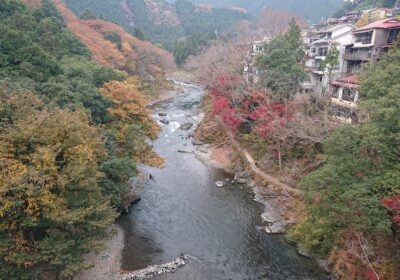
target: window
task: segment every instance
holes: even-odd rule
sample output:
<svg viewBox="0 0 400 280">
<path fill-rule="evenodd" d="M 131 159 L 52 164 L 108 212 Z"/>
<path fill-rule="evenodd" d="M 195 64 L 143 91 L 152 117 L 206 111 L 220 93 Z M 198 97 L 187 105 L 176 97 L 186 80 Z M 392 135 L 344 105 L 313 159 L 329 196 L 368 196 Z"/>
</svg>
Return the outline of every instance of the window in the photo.
<svg viewBox="0 0 400 280">
<path fill-rule="evenodd" d="M 372 31 L 364 33 L 358 34 L 357 33 L 355 40 L 356 43 L 367 44 L 371 44 L 372 40 L 372 37 L 373 31 Z"/>
<path fill-rule="evenodd" d="M 350 101 L 351 102 L 355 102 L 355 100 L 357 93 L 348 88 L 344 88 L 343 91 L 342 96 L 342 100 Z"/>
<path fill-rule="evenodd" d="M 398 36 L 400 30 L 398 29 L 393 29 L 395 30 L 390 30 L 388 39 L 387 43 L 390 44 L 394 43 L 396 40 Z"/>
<path fill-rule="evenodd" d="M 332 106 L 332 110 L 334 115 L 341 117 L 348 118 L 350 117 L 352 112 L 351 109 L 346 108 L 344 107 L 336 106 Z"/>
<path fill-rule="evenodd" d="M 328 52 L 328 47 L 321 47 L 323 48 L 319 48 L 318 51 L 318 56 L 326 56 Z"/>
<path fill-rule="evenodd" d="M 263 46 L 261 45 L 255 45 L 254 50 L 255 52 L 259 53 L 263 51 Z"/>
</svg>

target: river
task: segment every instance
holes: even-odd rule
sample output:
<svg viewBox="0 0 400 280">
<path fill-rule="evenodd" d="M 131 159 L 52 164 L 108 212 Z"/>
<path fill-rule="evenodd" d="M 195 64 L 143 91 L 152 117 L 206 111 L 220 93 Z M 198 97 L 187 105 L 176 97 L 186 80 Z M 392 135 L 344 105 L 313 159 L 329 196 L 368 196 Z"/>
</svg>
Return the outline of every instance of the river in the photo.
<svg viewBox="0 0 400 280">
<path fill-rule="evenodd" d="M 314 261 L 300 256 L 294 247 L 289 244 L 282 235 L 270 235 L 265 232 L 261 215 L 264 206 L 253 200 L 254 196 L 250 188 L 231 183 L 231 177 L 223 172 L 207 166 L 198 160 L 194 154 L 177 152 L 180 150 L 195 150 L 186 136 L 192 131 L 183 131 L 178 128 L 183 123 L 196 121 L 199 113 L 199 105 L 204 90 L 191 84 L 180 84 L 184 92 L 169 100 L 157 104 L 153 117 L 159 120 L 158 112 L 165 112 L 170 123 L 162 126 L 163 129 L 158 140 L 154 144 L 154 149 L 166 159 L 166 165 L 164 169 L 144 167 L 145 172 L 152 174 L 155 179 L 147 181 L 141 192 L 142 200 L 132 207 L 130 214 L 122 217 L 117 221 L 125 233 L 125 243 L 122 255 L 122 270 L 134 270 L 171 261 L 182 253 L 190 256 L 187 265 L 172 274 L 165 274 L 155 279 L 195 280 L 256 279 L 288 280 L 293 279 L 328 279 Z M 229 182 L 225 187 L 219 188 L 214 184 L 218 180 Z"/>
</svg>

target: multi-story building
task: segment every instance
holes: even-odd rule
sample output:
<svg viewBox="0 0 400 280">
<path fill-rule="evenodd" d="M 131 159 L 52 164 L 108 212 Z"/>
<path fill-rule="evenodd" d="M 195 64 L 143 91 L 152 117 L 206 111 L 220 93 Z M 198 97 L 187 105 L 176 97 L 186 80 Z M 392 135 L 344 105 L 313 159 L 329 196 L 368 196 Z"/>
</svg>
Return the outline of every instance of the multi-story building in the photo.
<svg viewBox="0 0 400 280">
<path fill-rule="evenodd" d="M 343 70 L 343 61 L 342 57 L 345 50 L 344 46 L 352 42 L 352 30 L 356 28 L 350 24 L 343 24 L 341 25 L 334 26 L 328 29 L 317 31 L 308 35 L 310 36 L 305 65 L 309 75 L 308 81 L 303 84 L 303 88 L 307 89 L 311 89 L 320 94 L 327 90 L 330 78 L 336 78 Z M 323 65 L 329 50 L 332 47 L 336 47 L 339 51 L 339 64 L 332 69 L 332 76 L 328 78 L 328 73 L 326 69 Z"/>
<path fill-rule="evenodd" d="M 369 61 L 377 61 L 389 48 L 395 42 L 400 30 L 400 21 L 394 18 L 379 20 L 363 27 L 353 30 L 353 42 L 347 46 L 343 58 L 347 74 L 351 74 L 360 69 L 362 64 Z"/>
<path fill-rule="evenodd" d="M 357 106 L 356 104 L 360 94 L 357 90 L 358 86 L 358 82 L 355 75 L 364 63 L 378 61 L 381 57 L 395 42 L 400 31 L 400 21 L 394 18 L 390 18 L 376 21 L 361 28 L 353 30 L 353 41 L 345 47 L 345 52 L 343 56 L 343 75 L 331 83 L 330 92 L 332 99 L 332 104 L 334 112 L 338 119 L 344 122 L 354 123 L 356 120 L 356 112 Z"/>
<path fill-rule="evenodd" d="M 263 53 L 265 44 L 266 44 L 271 40 L 267 37 L 264 37 L 262 40 L 254 41 L 246 45 L 247 51 L 246 57 L 244 62 L 243 73 L 244 79 L 245 79 L 247 83 L 251 84 L 256 83 L 259 81 L 261 72 L 260 71 L 255 65 L 255 58 L 259 55 Z"/>
</svg>

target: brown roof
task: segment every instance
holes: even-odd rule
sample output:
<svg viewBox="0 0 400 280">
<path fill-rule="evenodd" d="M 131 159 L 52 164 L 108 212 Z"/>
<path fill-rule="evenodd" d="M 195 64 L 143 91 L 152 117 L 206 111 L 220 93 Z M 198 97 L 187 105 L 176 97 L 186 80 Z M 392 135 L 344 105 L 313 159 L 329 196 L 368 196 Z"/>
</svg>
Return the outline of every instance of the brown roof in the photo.
<svg viewBox="0 0 400 280">
<path fill-rule="evenodd" d="M 332 85 L 348 88 L 356 88 L 359 86 L 359 82 L 356 76 L 354 75 L 350 75 L 352 76 L 343 77 L 331 82 Z"/>
</svg>

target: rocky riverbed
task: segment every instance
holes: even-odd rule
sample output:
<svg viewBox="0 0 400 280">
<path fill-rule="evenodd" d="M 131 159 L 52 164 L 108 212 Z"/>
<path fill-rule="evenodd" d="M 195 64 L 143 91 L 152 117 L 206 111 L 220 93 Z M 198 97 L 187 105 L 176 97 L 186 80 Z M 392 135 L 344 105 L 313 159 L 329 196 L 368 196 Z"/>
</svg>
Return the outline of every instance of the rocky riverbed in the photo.
<svg viewBox="0 0 400 280">
<path fill-rule="evenodd" d="M 267 226 L 277 229 L 280 221 L 277 214 L 265 218 L 276 226 L 267 222 L 260 216 L 268 209 L 276 210 L 276 205 L 267 206 L 264 202 L 272 198 L 268 193 L 260 192 L 257 197 L 256 187 L 247 173 L 234 174 L 225 172 L 219 168 L 225 168 L 234 172 L 244 172 L 231 167 L 236 158 L 227 145 L 208 146 L 191 138 L 197 125 L 202 118 L 199 106 L 204 90 L 194 85 L 176 82 L 181 89 L 174 98 L 153 104 L 154 111 L 153 116 L 158 122 L 165 117 L 169 122 L 161 123 L 162 131 L 158 140 L 154 142 L 154 149 L 166 159 L 165 169 L 158 169 L 140 166 L 144 174 L 152 174 L 153 179 L 145 181 L 140 195 L 142 200 L 133 206 L 129 214 L 121 217 L 117 222 L 123 232 L 122 239 L 123 247 L 120 255 L 120 265 L 101 253 L 98 262 L 102 265 L 102 256 L 107 258 L 113 269 L 104 269 L 77 279 L 113 279 L 111 273 L 117 273 L 118 279 L 145 279 L 154 278 L 160 280 L 246 279 L 272 279 L 276 280 L 315 279 L 327 279 L 325 274 L 314 261 L 303 257 L 282 236 L 268 234 L 265 230 Z M 184 124 L 190 122 L 194 124 L 186 130 L 179 129 Z M 116 251 L 111 250 L 110 255 L 115 255 L 121 245 L 114 244 Z M 192 258 L 178 258 L 182 253 Z M 216 185 L 217 181 L 223 182 L 223 188 Z M 102 273 L 111 277 L 102 278 Z"/>
</svg>

